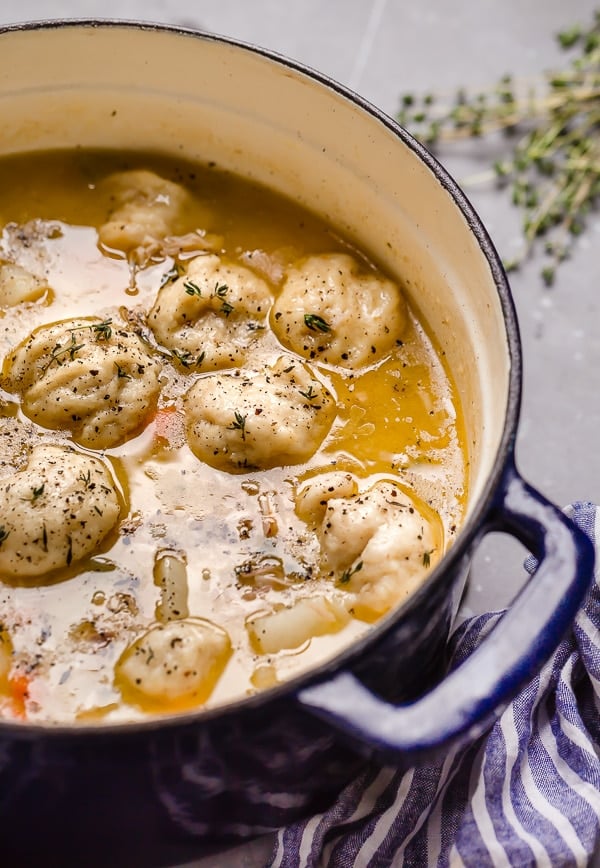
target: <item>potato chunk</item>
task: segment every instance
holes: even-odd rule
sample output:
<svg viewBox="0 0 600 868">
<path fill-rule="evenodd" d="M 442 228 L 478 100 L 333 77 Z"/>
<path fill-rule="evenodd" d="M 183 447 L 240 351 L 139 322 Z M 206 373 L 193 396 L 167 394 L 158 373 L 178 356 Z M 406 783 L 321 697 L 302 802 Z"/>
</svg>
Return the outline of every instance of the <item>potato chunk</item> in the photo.
<svg viewBox="0 0 600 868">
<path fill-rule="evenodd" d="M 137 248 L 152 247 L 156 242 L 177 231 L 180 227 L 185 209 L 191 200 L 191 195 L 181 186 L 147 170 L 130 170 L 110 175 L 99 184 L 99 190 L 109 193 L 113 206 L 105 223 L 99 228 L 99 242 L 104 247 L 130 253 Z"/>
<path fill-rule="evenodd" d="M 0 262 L 0 307 L 14 306 L 22 303 L 35 301 L 43 297 L 50 290 L 46 283 L 18 264 Z"/>
<path fill-rule="evenodd" d="M 197 457 L 214 467 L 233 472 L 297 464 L 310 458 L 327 434 L 335 415 L 335 403 L 330 393 L 301 363 L 290 357 L 283 357 L 263 371 L 246 370 L 227 374 L 215 374 L 201 378 L 187 393 L 185 403 L 188 443 Z"/>
<path fill-rule="evenodd" d="M 112 477 L 104 463 L 96 458 L 82 454 L 69 447 L 53 445 L 41 445 L 34 448 L 25 467 L 0 481 L 0 574 L 13 578 L 35 578 L 72 564 L 93 553 L 117 522 L 120 512 L 119 498 Z"/>
<path fill-rule="evenodd" d="M 351 618 L 345 608 L 338 603 L 323 597 L 308 597 L 298 600 L 292 605 L 264 615 L 254 616 L 247 621 L 248 634 L 253 648 L 262 654 L 273 654 L 285 649 L 297 648 L 313 637 L 335 633 L 342 629 Z"/>
<path fill-rule="evenodd" d="M 46 428 L 70 430 L 75 440 L 84 446 L 96 449 L 110 448 L 124 441 L 138 432 L 156 405 L 160 388 L 158 379 L 160 367 L 135 335 L 110 321 L 92 318 L 67 320 L 37 329 L 8 356 L 4 368 L 4 388 L 11 392 L 21 393 L 23 411 L 33 421 Z"/>
<path fill-rule="evenodd" d="M 231 643 L 228 635 L 224 630 L 205 619 L 191 618 L 153 626 L 124 651 L 115 668 L 116 682 L 128 701 L 157 708 L 183 708 L 202 704 L 209 698 L 231 655 Z"/>
<path fill-rule="evenodd" d="M 430 568 L 441 556 L 441 527 L 438 517 L 424 506 L 418 507 L 416 501 L 391 481 L 379 481 L 364 492 L 345 497 L 329 496 L 324 514 L 317 512 L 317 533 L 320 541 L 323 569 L 335 577 L 340 587 L 355 596 L 350 605 L 355 616 L 368 621 L 376 620 L 393 606 L 404 600 L 421 584 Z"/>
<path fill-rule="evenodd" d="M 248 349 L 262 330 L 261 322 L 265 319 L 272 302 L 272 296 L 267 283 L 248 268 L 223 261 L 218 255 L 203 255 L 192 259 L 185 275 L 161 288 L 148 317 L 148 323 L 158 342 L 172 351 L 175 358 L 183 366 L 199 372 L 240 365 L 244 362 Z"/>
<path fill-rule="evenodd" d="M 371 364 L 394 348 L 405 328 L 407 315 L 405 302 L 399 286 L 371 271 L 362 270 L 357 261 L 349 255 L 341 253 L 307 257 L 288 270 L 283 289 L 273 308 L 272 315 L 273 330 L 284 345 L 307 358 L 352 369 Z"/>
</svg>

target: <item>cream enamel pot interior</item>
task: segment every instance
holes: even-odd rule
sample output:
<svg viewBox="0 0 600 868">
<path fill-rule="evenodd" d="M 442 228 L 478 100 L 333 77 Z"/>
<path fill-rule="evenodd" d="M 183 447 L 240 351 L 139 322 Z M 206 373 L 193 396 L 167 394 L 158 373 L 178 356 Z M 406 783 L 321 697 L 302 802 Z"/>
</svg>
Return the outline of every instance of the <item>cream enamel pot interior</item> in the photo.
<svg viewBox="0 0 600 868">
<path fill-rule="evenodd" d="M 590 544 L 555 507 L 524 483 L 514 467 L 513 448 L 519 412 L 521 364 L 517 324 L 505 276 L 487 234 L 456 184 L 425 150 L 386 116 L 322 76 L 264 51 L 199 33 L 116 22 L 52 22 L 0 30 L 0 154 L 74 146 L 151 149 L 209 162 L 258 180 L 312 208 L 365 248 L 391 272 L 402 275 L 412 299 L 444 349 L 459 390 L 469 434 L 471 478 L 468 517 L 456 543 L 416 596 L 335 659 L 291 682 L 222 709 L 118 726 L 49 727 L 0 722 L 0 843 L 7 864 L 163 865 L 202 853 L 218 839 L 266 831 L 323 805 L 370 753 L 403 764 L 478 735 L 551 653 L 570 623 L 592 574 L 593 556 Z M 514 533 L 540 560 L 540 567 L 502 622 L 467 663 L 418 700 L 395 705 L 420 693 L 438 671 L 474 544 L 490 528 Z"/>
</svg>

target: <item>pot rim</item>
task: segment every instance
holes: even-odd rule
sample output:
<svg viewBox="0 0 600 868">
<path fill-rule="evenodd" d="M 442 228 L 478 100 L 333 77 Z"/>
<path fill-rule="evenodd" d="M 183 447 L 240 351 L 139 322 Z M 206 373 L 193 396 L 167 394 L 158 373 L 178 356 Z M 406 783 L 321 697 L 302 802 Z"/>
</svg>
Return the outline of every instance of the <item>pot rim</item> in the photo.
<svg viewBox="0 0 600 868">
<path fill-rule="evenodd" d="M 122 722 L 63 724 L 0 720 L 0 737 L 12 737 L 21 740 L 45 738 L 130 738 L 142 733 L 188 728 L 226 717 L 244 714 L 271 702 L 294 698 L 296 693 L 310 684 L 325 680 L 335 672 L 351 667 L 371 645 L 377 644 L 427 592 L 432 585 L 443 582 L 445 573 L 455 567 L 467 555 L 481 533 L 507 467 L 512 461 L 520 411 L 522 384 L 522 349 L 516 311 L 507 276 L 499 255 L 481 219 L 466 195 L 448 171 L 425 147 L 388 114 L 348 87 L 307 65 L 272 50 L 230 37 L 174 24 L 109 18 L 57 18 L 19 22 L 0 26 L 0 38 L 11 33 L 65 29 L 118 29 L 164 33 L 222 44 L 249 52 L 309 78 L 346 100 L 384 126 L 422 161 L 452 199 L 465 220 L 489 266 L 501 307 L 509 360 L 507 399 L 503 427 L 493 466 L 452 547 L 432 570 L 424 583 L 406 602 L 387 614 L 364 634 L 333 657 L 278 685 L 221 706 Z"/>
</svg>

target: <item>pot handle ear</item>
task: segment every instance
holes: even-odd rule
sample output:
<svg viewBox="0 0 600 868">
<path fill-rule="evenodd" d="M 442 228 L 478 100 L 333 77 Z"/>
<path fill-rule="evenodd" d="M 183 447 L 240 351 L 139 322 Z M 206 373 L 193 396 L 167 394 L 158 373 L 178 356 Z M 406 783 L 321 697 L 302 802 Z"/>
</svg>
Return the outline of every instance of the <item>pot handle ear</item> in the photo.
<svg viewBox="0 0 600 868">
<path fill-rule="evenodd" d="M 375 695 L 348 671 L 299 692 L 297 696 L 302 706 L 359 742 L 363 748 L 387 760 L 404 765 L 433 755 L 442 749 L 471 742 L 484 733 L 519 691 L 537 672 L 554 651 L 571 623 L 589 585 L 594 566 L 594 550 L 590 539 L 561 512 L 521 478 L 513 465 L 506 472 L 501 493 L 489 516 L 485 529 L 507 531 L 523 543 L 540 561 L 534 575 L 496 626 L 473 653 L 428 693 L 411 703 L 395 706 Z"/>
</svg>

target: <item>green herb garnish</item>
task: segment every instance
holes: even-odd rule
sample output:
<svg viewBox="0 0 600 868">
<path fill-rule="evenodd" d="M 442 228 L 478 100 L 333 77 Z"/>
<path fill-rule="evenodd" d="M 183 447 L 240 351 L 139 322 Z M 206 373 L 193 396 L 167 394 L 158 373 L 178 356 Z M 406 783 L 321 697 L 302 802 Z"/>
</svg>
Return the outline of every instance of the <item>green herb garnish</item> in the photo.
<svg viewBox="0 0 600 868">
<path fill-rule="evenodd" d="M 91 325 L 90 328 L 94 335 L 96 341 L 108 341 L 112 336 L 112 319 L 108 318 L 100 323 Z"/>
<path fill-rule="evenodd" d="M 589 27 L 571 26 L 557 35 L 558 44 L 573 55 L 562 69 L 545 73 L 532 83 L 518 83 L 508 74 L 489 90 L 471 94 L 461 89 L 450 104 L 431 94 L 419 98 L 412 94 L 404 95 L 398 120 L 436 151 L 446 142 L 501 133 L 507 134 L 501 155 L 487 171 L 463 181 L 463 185 L 489 181 L 509 190 L 513 203 L 522 213 L 523 244 L 517 255 L 504 262 L 508 271 L 517 269 L 539 245 L 546 259 L 540 271 L 544 283 L 549 286 L 554 282 L 557 266 L 571 255 L 575 241 L 587 226 L 590 212 L 597 206 L 600 193 L 600 13 L 598 9 Z"/>
<path fill-rule="evenodd" d="M 331 331 L 331 327 L 321 316 L 314 314 L 304 314 L 304 322 L 307 328 L 313 331 L 319 331 L 323 333 L 327 333 Z"/>
<path fill-rule="evenodd" d="M 108 318 L 99 323 L 93 323 L 89 325 L 84 325 L 69 329 L 72 334 L 73 339 L 74 337 L 74 333 L 84 330 L 90 330 L 94 335 L 96 341 L 108 341 L 112 336 L 112 318 Z"/>
<path fill-rule="evenodd" d="M 363 566 L 363 562 L 359 561 L 355 567 L 345 570 L 342 574 L 339 580 L 340 584 L 347 584 L 353 576 L 357 573 L 362 570 Z"/>
<path fill-rule="evenodd" d="M 45 483 L 42 483 L 40 486 L 32 488 L 32 493 L 31 502 L 33 503 L 43 494 L 45 487 Z"/>
<path fill-rule="evenodd" d="M 88 489 L 91 484 L 91 470 L 88 469 L 86 473 L 81 472 L 78 477 L 78 480 L 81 481 L 85 488 Z"/>
<path fill-rule="evenodd" d="M 225 297 L 229 291 L 229 288 L 227 284 L 219 284 L 217 281 L 212 297 L 216 297 L 222 301 L 220 312 L 224 314 L 227 318 L 234 310 L 234 306 L 227 301 Z"/>
<path fill-rule="evenodd" d="M 241 432 L 242 440 L 245 440 L 246 434 L 246 420 L 247 416 L 242 414 L 238 411 L 234 411 L 234 421 L 229 427 L 228 425 L 228 430 L 238 430 Z"/>
<path fill-rule="evenodd" d="M 309 401 L 311 401 L 317 397 L 318 397 L 318 393 L 314 390 L 311 383 L 307 391 L 299 390 L 301 395 Z"/>
<path fill-rule="evenodd" d="M 115 362 L 115 366 L 117 373 L 117 378 L 128 379 L 133 379 L 132 375 L 123 369 L 119 364 Z"/>
<path fill-rule="evenodd" d="M 76 338 L 74 333 L 72 332 L 70 340 L 66 345 L 56 344 L 51 353 L 51 357 L 47 364 L 43 367 L 42 371 L 45 373 L 50 367 L 54 362 L 60 367 L 66 359 L 64 357 L 68 355 L 69 359 L 73 361 L 77 352 L 83 348 L 85 344 L 77 344 Z"/>
<path fill-rule="evenodd" d="M 191 280 L 187 279 L 183 284 L 186 294 L 200 298 L 202 297 L 201 288 L 195 283 Z"/>
<path fill-rule="evenodd" d="M 206 354 L 203 350 L 198 356 L 193 356 L 191 352 L 188 350 L 181 351 L 173 348 L 172 353 L 173 357 L 185 368 L 195 367 L 199 367 L 205 359 Z"/>
</svg>

